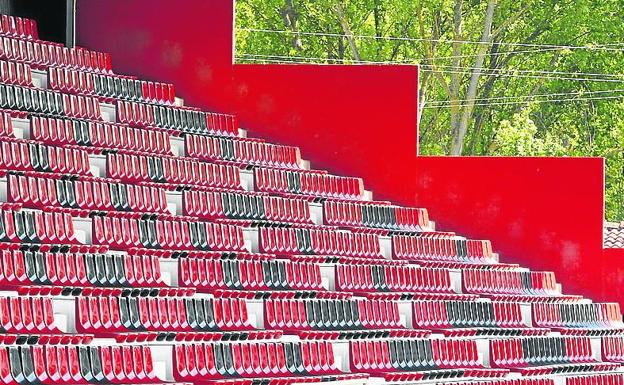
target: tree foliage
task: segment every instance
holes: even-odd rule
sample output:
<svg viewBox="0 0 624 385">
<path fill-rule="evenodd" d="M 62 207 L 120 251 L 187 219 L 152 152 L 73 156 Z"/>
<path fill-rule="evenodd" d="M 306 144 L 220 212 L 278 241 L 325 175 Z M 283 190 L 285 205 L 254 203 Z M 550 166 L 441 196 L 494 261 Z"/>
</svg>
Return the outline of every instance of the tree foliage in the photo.
<svg viewBox="0 0 624 385">
<path fill-rule="evenodd" d="M 416 63 L 421 65 L 420 106 L 420 134 L 421 152 L 425 154 L 556 156 L 602 156 L 607 159 L 606 210 L 608 220 L 624 220 L 624 41 L 624 15 L 621 1 L 609 0 L 404 0 L 237 0 L 237 61 L 242 62 L 306 62 L 339 63 L 375 62 Z"/>
</svg>

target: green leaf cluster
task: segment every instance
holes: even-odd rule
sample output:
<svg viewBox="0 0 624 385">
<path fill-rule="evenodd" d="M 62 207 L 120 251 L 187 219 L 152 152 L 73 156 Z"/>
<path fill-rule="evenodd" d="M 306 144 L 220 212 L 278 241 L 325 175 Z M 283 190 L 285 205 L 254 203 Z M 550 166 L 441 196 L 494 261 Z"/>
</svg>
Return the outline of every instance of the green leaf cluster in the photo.
<svg viewBox="0 0 624 385">
<path fill-rule="evenodd" d="M 612 221 L 624 220 L 624 14 L 621 0 L 360 0 L 237 0 L 237 62 L 269 63 L 278 62 L 351 63 L 363 62 L 415 63 L 421 65 L 420 97 L 423 102 L 419 133 L 422 154 L 436 155 L 456 153 L 466 155 L 573 156 L 601 156 L 607 158 L 606 199 L 606 217 Z M 484 34 L 487 10 L 494 7 L 490 34 Z M 464 134 L 458 133 L 463 115 L 467 117 Z M 469 83 L 476 80 L 476 92 L 470 97 Z"/>
</svg>

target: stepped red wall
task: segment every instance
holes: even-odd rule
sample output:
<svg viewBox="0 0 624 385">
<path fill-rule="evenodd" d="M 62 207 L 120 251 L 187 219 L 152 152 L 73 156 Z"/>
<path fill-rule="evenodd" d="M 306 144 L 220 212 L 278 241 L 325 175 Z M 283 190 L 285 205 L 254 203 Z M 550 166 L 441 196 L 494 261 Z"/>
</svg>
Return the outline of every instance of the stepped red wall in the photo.
<svg viewBox="0 0 624 385">
<path fill-rule="evenodd" d="M 491 239 L 505 262 L 514 262 L 533 269 L 554 270 L 567 293 L 576 293 L 595 298 L 624 300 L 624 296 L 614 296 L 604 284 L 602 259 L 603 159 L 599 158 L 435 157 L 419 157 L 417 172 L 419 176 L 416 188 L 416 204 L 429 208 L 430 216 L 436 219 L 440 228 L 451 228 L 466 236 Z"/>
<path fill-rule="evenodd" d="M 243 127 L 252 129 L 253 135 L 299 146 L 315 168 L 325 168 L 340 174 L 364 176 L 367 188 L 374 189 L 377 199 L 390 199 L 405 204 L 419 204 L 427 207 L 443 229 L 453 229 L 470 236 L 491 239 L 506 261 L 518 261 L 531 267 L 555 270 L 566 289 L 603 299 L 624 299 L 608 287 L 602 275 L 614 258 L 602 257 L 603 184 L 604 168 L 601 159 L 571 159 L 455 158 L 417 157 L 416 107 L 417 103 L 417 70 L 412 66 L 232 65 L 233 8 L 231 0 L 187 0 L 173 7 L 167 0 L 111 0 L 104 2 L 77 0 L 77 40 L 80 45 L 111 52 L 115 71 L 175 83 L 179 94 L 191 105 L 237 114 Z"/>
<path fill-rule="evenodd" d="M 624 249 L 605 249 L 603 255 L 600 265 L 603 269 L 601 279 L 599 281 L 605 294 L 603 298 L 614 300 L 619 300 L 621 305 L 624 301 Z"/>
<path fill-rule="evenodd" d="M 348 175 L 366 175 L 366 186 L 388 197 L 408 202 L 412 196 L 403 188 L 417 152 L 416 95 L 418 74 L 416 66 L 314 66 L 288 65 L 280 66 L 246 65 L 232 66 L 232 35 L 233 9 L 231 1 L 185 0 L 182 6 L 170 7 L 171 2 L 166 0 L 114 0 L 105 2 L 77 1 L 77 40 L 79 45 L 99 47 L 112 53 L 116 72 L 137 74 L 147 78 L 175 83 L 177 91 L 188 104 L 238 115 L 242 126 L 253 128 L 254 134 L 301 147 L 304 155 L 313 156 L 314 167 L 331 169 L 337 173 Z"/>
</svg>

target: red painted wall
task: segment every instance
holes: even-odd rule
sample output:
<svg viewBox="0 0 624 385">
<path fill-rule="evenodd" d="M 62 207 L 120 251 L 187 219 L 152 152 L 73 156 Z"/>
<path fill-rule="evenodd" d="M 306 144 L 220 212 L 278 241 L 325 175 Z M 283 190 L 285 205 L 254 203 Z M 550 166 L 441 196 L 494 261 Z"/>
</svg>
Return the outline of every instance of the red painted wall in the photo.
<svg viewBox="0 0 624 385">
<path fill-rule="evenodd" d="M 416 105 L 417 73 L 415 66 L 394 66 L 232 65 L 233 10 L 231 0 L 186 0 L 173 6 L 167 0 L 110 0 L 106 2 L 77 0 L 77 37 L 80 45 L 111 52 L 116 72 L 136 74 L 148 78 L 174 82 L 180 95 L 191 105 L 237 114 L 243 127 L 252 129 L 252 135 L 298 145 L 315 168 L 326 168 L 336 173 L 363 176 L 367 187 L 374 190 L 376 198 L 392 199 L 403 204 L 418 204 L 427 207 L 442 229 L 456 230 L 470 236 L 491 239 L 505 261 L 518 261 L 531 267 L 555 270 L 566 289 L 599 298 L 624 299 L 604 283 L 603 274 L 616 259 L 603 257 L 601 245 L 603 212 L 603 163 L 601 159 L 493 158 L 459 158 L 417 157 Z"/>
<path fill-rule="evenodd" d="M 597 300 L 612 301 L 617 300 L 620 302 L 620 306 L 624 306 L 624 249 L 605 249 L 600 264 L 602 268 L 602 277 L 596 284 L 600 285 L 603 296 L 595 299 Z"/>
<path fill-rule="evenodd" d="M 416 117 L 418 73 L 416 66 L 398 66 L 232 65 L 232 31 L 233 15 L 231 1 L 184 0 L 184 6 L 171 7 L 168 0 L 110 0 L 105 3 L 79 0 L 77 4 L 77 44 L 111 52 L 115 72 L 136 74 L 145 78 L 173 82 L 176 86 L 176 92 L 184 98 L 187 104 L 237 114 L 242 126 L 253 128 L 253 134 L 301 147 L 304 156 L 311 155 L 314 168 L 324 168 L 343 175 L 366 175 L 366 188 L 378 191 L 380 197 L 410 203 L 411 194 L 402 186 L 413 181 L 412 167 L 417 151 L 417 130 Z"/>
<path fill-rule="evenodd" d="M 204 87 L 215 88 L 218 80 L 224 80 L 216 73 L 231 70 L 233 43 L 232 39 L 233 9 L 232 0 L 184 0 L 180 1 L 158 0 L 109 0 L 105 1 L 80 0 L 76 1 L 76 36 L 78 45 L 97 47 L 113 54 L 114 70 L 118 73 L 136 73 L 146 78 L 164 81 L 174 81 L 183 90 L 196 91 Z M 207 96 L 200 93 L 193 95 L 186 93 L 186 97 L 194 103 Z"/>
<path fill-rule="evenodd" d="M 495 247 L 501 254 L 501 261 L 518 263 L 534 269 L 554 270 L 568 292 L 578 293 L 593 296 L 602 295 L 601 279 L 602 269 L 600 262 L 602 250 L 603 174 L 603 160 L 599 158 L 528 158 L 506 157 L 495 158 L 475 157 L 420 157 L 417 164 L 416 204 L 429 208 L 430 216 L 436 220 L 439 228 L 451 228 L 470 237 L 491 239 Z"/>
<path fill-rule="evenodd" d="M 412 171 L 417 151 L 416 105 L 417 69 L 411 66 L 395 67 L 382 66 L 254 65 L 237 65 L 234 70 L 234 83 L 241 92 L 230 100 L 244 124 L 253 129 L 253 133 L 282 142 L 300 146 L 305 156 L 309 155 L 315 168 L 327 169 L 339 174 L 366 176 L 365 186 L 375 191 L 377 198 L 386 198 L 409 203 L 411 199 L 411 192 L 405 188 L 416 180 Z"/>
</svg>

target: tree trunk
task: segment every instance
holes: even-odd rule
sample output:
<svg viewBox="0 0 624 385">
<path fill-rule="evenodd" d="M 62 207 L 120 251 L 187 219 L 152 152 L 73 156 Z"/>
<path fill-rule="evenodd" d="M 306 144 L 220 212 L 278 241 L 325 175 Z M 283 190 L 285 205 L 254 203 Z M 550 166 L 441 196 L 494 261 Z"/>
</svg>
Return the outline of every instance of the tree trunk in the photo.
<svg viewBox="0 0 624 385">
<path fill-rule="evenodd" d="M 298 51 L 303 51 L 303 46 L 297 24 L 297 12 L 296 12 L 293 0 L 285 0 L 285 5 L 282 9 L 282 17 L 287 28 L 291 29 L 293 33 L 292 42 L 292 46 Z"/>
<path fill-rule="evenodd" d="M 475 100 L 477 93 L 477 88 L 479 80 L 488 48 L 488 44 L 491 40 L 491 32 L 495 9 L 497 4 L 497 0 L 489 0 L 484 21 L 484 26 L 480 45 L 478 49 L 474 68 L 471 77 L 469 86 L 465 96 L 466 102 L 458 129 L 455 133 L 451 150 L 451 155 L 461 155 L 462 153 L 464 140 L 472 113 L 474 108 Z"/>
<path fill-rule="evenodd" d="M 374 7 L 373 12 L 374 16 L 375 32 L 375 36 L 379 38 L 382 34 L 381 33 L 380 7 L 379 0 L 375 0 L 374 3 Z M 376 59 L 379 58 L 381 51 L 382 44 L 376 44 Z"/>
<path fill-rule="evenodd" d="M 375 36 L 377 37 L 381 37 L 381 17 L 380 13 L 381 13 L 379 0 L 375 0 L 374 3 L 374 16 L 375 32 Z"/>
<path fill-rule="evenodd" d="M 459 97 L 461 77 L 460 71 L 452 70 L 450 76 L 451 78 L 449 86 L 450 116 L 450 123 L 453 140 L 453 145 L 459 134 L 459 129 L 461 109 Z M 462 14 L 463 0 L 457 0 L 454 7 L 454 11 L 453 26 L 454 24 L 453 34 L 452 55 L 454 58 L 452 61 L 452 67 L 457 68 L 461 66 L 461 60 L 462 44 L 461 42 L 463 33 L 462 20 Z"/>
<path fill-rule="evenodd" d="M 428 71 L 420 72 L 419 83 L 419 102 L 417 114 L 417 122 L 419 128 L 423 112 L 427 101 L 429 80 L 430 80 L 432 72 Z M 432 28 L 431 43 L 425 41 L 423 44 L 423 62 L 428 63 L 432 62 L 436 47 L 436 40 L 439 40 L 438 30 L 435 26 Z M 425 25 L 423 14 L 423 10 L 422 1 L 419 0 L 417 10 L 417 18 L 419 25 L 419 32 L 423 38 L 426 36 Z M 404 28 L 402 36 L 408 31 Z M 406 23 L 406 27 L 410 25 L 412 21 Z M 399 46 L 398 44 L 395 48 Z"/>
<path fill-rule="evenodd" d="M 430 76 L 430 72 L 425 72 L 419 80 L 420 89 L 419 92 L 419 102 L 417 114 L 417 123 L 420 127 L 421 118 L 427 101 L 427 90 Z"/>
<path fill-rule="evenodd" d="M 347 19 L 344 13 L 344 10 L 342 6 L 341 0 L 339 0 L 335 5 L 334 9 L 335 9 L 338 20 L 340 23 L 353 55 L 354 59 L 359 62 L 361 59 L 358 49 Z"/>
<path fill-rule="evenodd" d="M 344 39 L 340 38 L 338 40 L 338 58 L 340 63 L 343 64 L 344 64 L 345 52 Z"/>
</svg>

